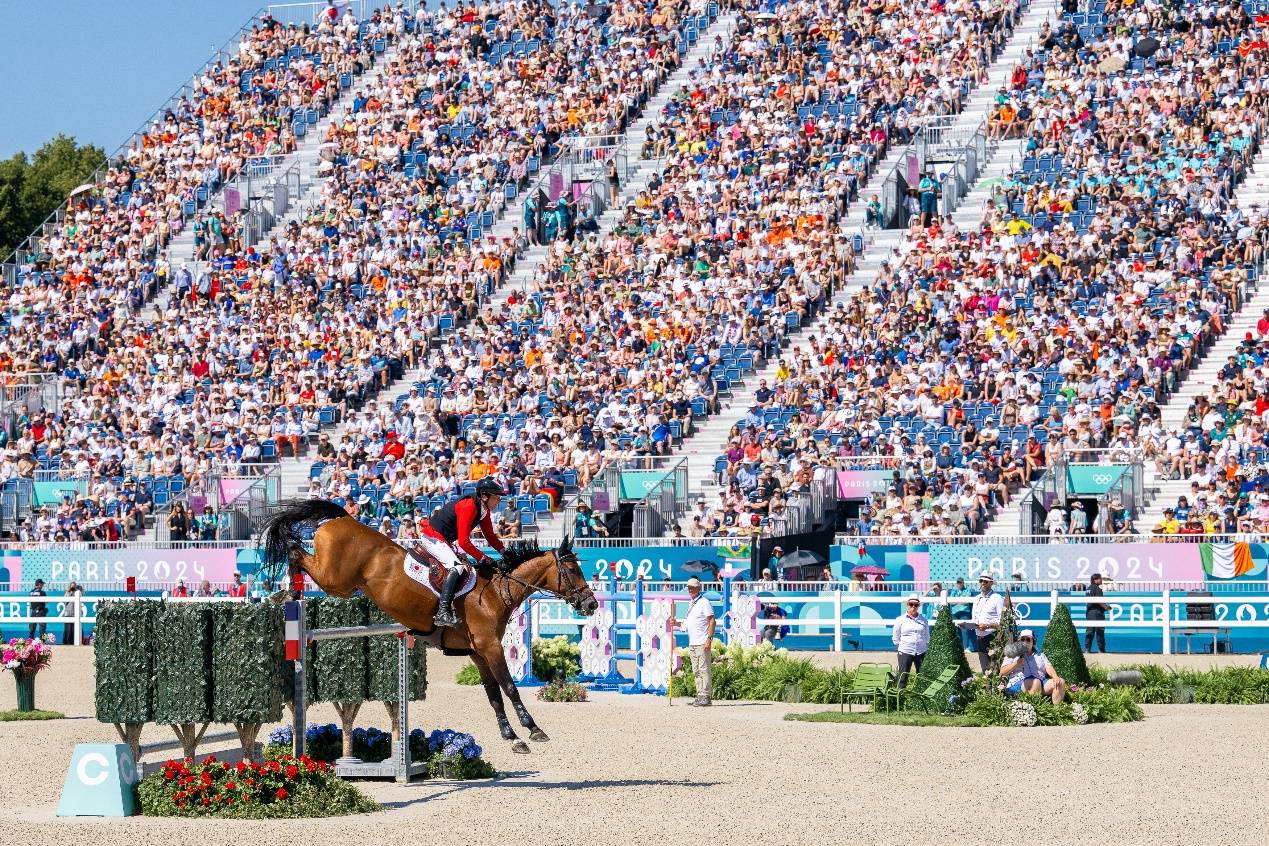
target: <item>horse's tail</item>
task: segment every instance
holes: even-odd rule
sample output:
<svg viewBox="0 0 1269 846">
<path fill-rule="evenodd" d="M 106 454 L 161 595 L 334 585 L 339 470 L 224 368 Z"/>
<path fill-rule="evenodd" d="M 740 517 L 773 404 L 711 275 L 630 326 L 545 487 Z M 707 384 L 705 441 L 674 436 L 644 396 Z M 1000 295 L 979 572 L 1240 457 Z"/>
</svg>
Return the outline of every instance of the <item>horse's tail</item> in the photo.
<svg viewBox="0 0 1269 846">
<path fill-rule="evenodd" d="M 343 507 L 330 501 L 317 499 L 287 501 L 281 504 L 266 524 L 261 535 L 263 552 L 262 573 L 268 579 L 276 583 L 281 579 L 291 565 L 293 555 L 297 556 L 305 554 L 301 543 L 294 530 L 297 525 L 349 516 Z"/>
</svg>

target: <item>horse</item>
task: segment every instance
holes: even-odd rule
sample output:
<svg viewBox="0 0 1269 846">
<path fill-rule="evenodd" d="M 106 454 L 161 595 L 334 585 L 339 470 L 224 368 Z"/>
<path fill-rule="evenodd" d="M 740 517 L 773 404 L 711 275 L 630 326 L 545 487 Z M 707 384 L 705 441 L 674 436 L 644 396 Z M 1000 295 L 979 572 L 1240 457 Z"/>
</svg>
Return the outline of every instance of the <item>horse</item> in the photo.
<svg viewBox="0 0 1269 846">
<path fill-rule="evenodd" d="M 543 551 L 534 542 L 515 542 L 507 546 L 499 566 L 478 566 L 474 588 L 454 602 L 460 626 L 435 628 L 432 622 L 437 603 L 436 595 L 405 573 L 407 550 L 384 535 L 360 523 L 338 504 L 317 498 L 283 503 L 263 528 L 262 539 L 265 571 L 280 575 L 283 564 L 292 577 L 303 571 L 328 595 L 347 598 L 358 591 L 411 632 L 447 653 L 471 655 L 497 719 L 501 736 L 512 743 L 513 752 L 528 753 L 530 747 L 518 738 L 506 715 L 503 694 L 510 699 L 519 720 L 533 741 L 544 742 L 550 739 L 529 714 L 510 675 L 501 643 L 512 612 L 539 589 L 561 598 L 579 614 L 589 617 L 599 605 L 583 574 L 570 539 L 566 535 L 556 549 Z M 295 530 L 300 525 L 314 525 L 313 553 L 308 553 Z"/>
</svg>

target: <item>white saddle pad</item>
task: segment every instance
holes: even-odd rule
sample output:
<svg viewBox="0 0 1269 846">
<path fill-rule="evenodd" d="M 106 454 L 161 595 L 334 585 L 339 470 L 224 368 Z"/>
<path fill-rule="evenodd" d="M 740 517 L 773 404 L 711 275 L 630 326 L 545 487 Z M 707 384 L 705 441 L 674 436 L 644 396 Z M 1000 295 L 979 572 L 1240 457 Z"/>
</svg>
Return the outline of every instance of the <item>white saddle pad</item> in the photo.
<svg viewBox="0 0 1269 846">
<path fill-rule="evenodd" d="M 432 583 L 431 570 L 434 566 L 441 574 L 441 580 L 444 576 L 444 569 L 441 565 L 431 563 L 424 559 L 415 550 L 409 550 L 404 561 L 405 573 L 413 580 L 424 586 L 435 595 L 439 595 L 438 587 Z M 469 568 L 468 577 L 454 594 L 456 599 L 470 592 L 475 586 L 477 579 L 477 575 L 474 568 Z"/>
</svg>

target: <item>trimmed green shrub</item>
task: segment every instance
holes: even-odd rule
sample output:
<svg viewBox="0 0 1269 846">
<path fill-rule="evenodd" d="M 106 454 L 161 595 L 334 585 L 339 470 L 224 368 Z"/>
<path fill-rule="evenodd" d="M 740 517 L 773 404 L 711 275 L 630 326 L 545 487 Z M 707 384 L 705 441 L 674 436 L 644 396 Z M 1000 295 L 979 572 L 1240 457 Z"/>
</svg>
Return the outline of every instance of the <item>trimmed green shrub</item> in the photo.
<svg viewBox="0 0 1269 846">
<path fill-rule="evenodd" d="M 1009 709 L 1010 701 L 1001 696 L 993 694 L 985 694 L 974 699 L 964 711 L 964 716 L 978 726 L 1009 726 L 1014 723 Z"/>
<path fill-rule="evenodd" d="M 462 667 L 456 675 L 455 681 L 457 685 L 470 686 L 474 686 L 482 683 L 479 670 L 474 664 L 468 663 Z"/>
<path fill-rule="evenodd" d="M 307 703 L 328 702 L 332 704 L 340 718 L 343 734 L 344 756 L 352 756 L 352 732 L 357 714 L 367 697 L 368 663 L 367 638 L 357 637 L 318 641 L 314 645 L 315 686 L 308 692 Z M 307 625 L 312 629 L 363 626 L 368 624 L 369 602 L 363 597 L 357 596 L 347 599 L 320 597 L 309 600 Z"/>
<path fill-rule="evenodd" d="M 931 632 L 929 644 L 918 678 L 922 690 L 935 680 L 948 666 L 957 667 L 957 675 L 955 681 L 957 686 L 972 675 L 966 659 L 960 632 L 955 625 L 949 607 L 945 605 L 939 608 Z"/>
<path fill-rule="evenodd" d="M 1086 685 L 1091 683 L 1091 676 L 1079 642 L 1079 638 L 1066 605 L 1059 603 L 1047 628 L 1043 642 L 1043 653 L 1058 674 L 1070 684 Z"/>
<path fill-rule="evenodd" d="M 212 612 L 213 717 L 215 721 L 233 724 L 238 733 L 244 760 L 253 760 L 256 739 L 263 724 L 280 721 L 282 713 L 282 692 L 284 623 L 281 606 L 271 603 L 215 603 Z"/>
<path fill-rule="evenodd" d="M 182 746 L 186 757 L 195 758 L 197 745 L 213 717 L 211 656 L 212 610 L 209 604 L 164 604 L 153 622 L 154 680 L 154 722 L 171 725 Z M 200 722 L 203 728 L 195 729 Z"/>
<path fill-rule="evenodd" d="M 565 636 L 561 635 L 548 639 L 536 639 L 531 643 L 533 675 L 546 682 L 561 679 L 566 681 L 575 677 L 580 671 L 580 645 L 572 642 Z"/>
<path fill-rule="evenodd" d="M 398 638 L 394 636 L 380 636 L 366 639 L 368 654 L 367 700 L 395 703 L 399 700 L 398 655 Z M 426 700 L 427 679 L 426 644 L 420 639 L 416 639 L 410 651 L 411 674 L 409 695 L 411 701 Z M 374 605 L 368 605 L 368 619 L 370 625 L 392 624 L 396 622 Z"/>
<path fill-rule="evenodd" d="M 130 744 L 134 759 L 139 757 L 139 739 L 144 724 L 154 718 L 152 681 L 154 656 L 152 645 L 152 625 L 161 605 L 160 601 L 104 601 L 98 604 L 93 644 L 95 668 L 95 710 L 98 721 L 114 724 L 123 742 Z"/>
</svg>

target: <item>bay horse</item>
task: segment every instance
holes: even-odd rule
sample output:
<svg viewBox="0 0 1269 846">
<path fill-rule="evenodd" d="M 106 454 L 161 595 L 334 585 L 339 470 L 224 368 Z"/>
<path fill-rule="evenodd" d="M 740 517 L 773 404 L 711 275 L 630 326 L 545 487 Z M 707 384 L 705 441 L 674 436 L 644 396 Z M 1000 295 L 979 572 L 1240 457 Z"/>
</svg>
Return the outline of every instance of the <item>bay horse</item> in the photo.
<svg viewBox="0 0 1269 846">
<path fill-rule="evenodd" d="M 529 739 L 542 743 L 549 739 L 525 708 L 508 668 L 501 643 L 511 615 L 532 593 L 541 590 L 561 598 L 582 616 L 590 616 L 599 605 L 581 570 L 576 553 L 567 535 L 556 549 L 543 551 L 535 543 L 515 542 L 508 546 L 498 567 L 477 567 L 477 582 L 471 591 L 456 599 L 454 607 L 460 618 L 460 626 L 434 628 L 432 620 L 438 602 L 435 594 L 405 573 L 407 549 L 353 518 L 339 504 L 319 499 L 285 502 L 268 521 L 262 534 L 265 572 L 279 574 L 284 564 L 291 576 L 304 571 L 328 595 L 347 598 L 359 590 L 384 612 L 424 640 L 450 654 L 469 654 L 476 665 L 503 738 L 511 742 L 513 751 L 528 754 L 529 748 L 515 733 L 505 713 L 503 693 L 510 699 L 521 725 L 530 731 Z M 302 525 L 314 525 L 313 553 L 308 553 L 294 529 Z"/>
</svg>

